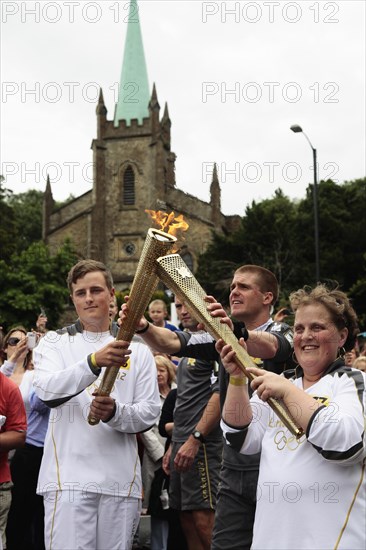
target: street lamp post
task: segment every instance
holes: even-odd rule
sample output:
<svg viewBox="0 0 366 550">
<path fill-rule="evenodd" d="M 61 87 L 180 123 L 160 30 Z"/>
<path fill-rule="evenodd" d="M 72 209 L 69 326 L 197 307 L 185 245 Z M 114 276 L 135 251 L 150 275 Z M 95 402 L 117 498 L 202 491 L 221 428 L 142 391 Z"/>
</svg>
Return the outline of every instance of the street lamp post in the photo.
<svg viewBox="0 0 366 550">
<path fill-rule="evenodd" d="M 315 260 L 316 282 L 320 281 L 320 273 L 319 250 L 319 238 L 318 205 L 317 175 L 317 153 L 316 148 L 314 148 L 310 140 L 306 134 L 299 125 L 295 124 L 290 127 L 291 130 L 296 133 L 303 133 L 310 146 L 312 150 L 313 156 L 313 170 L 314 174 L 313 197 L 314 221 L 314 231 L 315 253 Z"/>
</svg>

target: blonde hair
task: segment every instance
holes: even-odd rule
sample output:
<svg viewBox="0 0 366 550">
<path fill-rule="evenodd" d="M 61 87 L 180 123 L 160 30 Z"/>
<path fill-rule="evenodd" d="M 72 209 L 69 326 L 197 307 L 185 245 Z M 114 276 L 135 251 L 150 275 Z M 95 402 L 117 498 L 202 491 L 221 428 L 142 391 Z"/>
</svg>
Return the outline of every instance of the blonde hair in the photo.
<svg viewBox="0 0 366 550">
<path fill-rule="evenodd" d="M 354 361 L 352 365 L 352 368 L 356 368 L 364 372 L 366 372 L 366 356 L 358 356 Z M 363 365 L 363 368 L 361 368 L 361 365 Z"/>
<path fill-rule="evenodd" d="M 172 384 L 172 383 L 176 381 L 176 378 L 174 364 L 166 357 L 162 355 L 155 355 L 155 359 L 156 367 L 161 367 L 165 368 L 168 374 L 168 384 L 170 388 Z"/>
<path fill-rule="evenodd" d="M 155 306 L 159 306 L 159 305 L 163 307 L 163 309 L 167 314 L 167 306 L 163 299 L 156 299 L 151 301 L 148 307 L 148 309 L 149 311 L 151 307 Z"/>
</svg>

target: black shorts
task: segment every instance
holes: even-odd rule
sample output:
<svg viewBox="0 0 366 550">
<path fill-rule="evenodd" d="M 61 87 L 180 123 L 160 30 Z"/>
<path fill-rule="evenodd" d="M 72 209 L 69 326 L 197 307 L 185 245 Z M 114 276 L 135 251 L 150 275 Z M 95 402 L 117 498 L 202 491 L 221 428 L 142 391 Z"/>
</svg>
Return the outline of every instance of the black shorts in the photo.
<svg viewBox="0 0 366 550">
<path fill-rule="evenodd" d="M 172 450 L 170 466 L 170 487 L 169 492 L 171 508 L 182 511 L 208 509 L 214 510 L 216 505 L 216 496 L 222 459 L 222 440 L 219 441 L 207 442 L 201 445 L 192 466 L 187 472 L 179 473 L 174 469 L 174 459 L 177 452 L 184 443 L 172 443 Z"/>
</svg>

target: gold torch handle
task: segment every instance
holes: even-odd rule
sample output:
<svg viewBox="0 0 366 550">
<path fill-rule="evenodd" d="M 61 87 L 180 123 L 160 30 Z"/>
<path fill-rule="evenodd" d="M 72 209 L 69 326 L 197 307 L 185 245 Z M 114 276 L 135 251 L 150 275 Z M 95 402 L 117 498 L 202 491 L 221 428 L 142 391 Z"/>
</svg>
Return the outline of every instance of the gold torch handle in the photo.
<svg viewBox="0 0 366 550">
<path fill-rule="evenodd" d="M 177 240 L 174 236 L 154 228 L 150 228 L 148 232 L 134 278 L 131 289 L 127 306 L 125 319 L 119 329 L 116 340 L 124 340 L 130 343 L 141 318 L 144 314 L 154 291 L 159 281 L 156 271 L 157 266 L 156 259 L 161 256 L 170 252 Z M 110 367 L 105 369 L 101 383 L 96 393 L 99 396 L 109 396 L 113 388 L 114 384 L 119 372 L 120 367 Z M 88 421 L 89 425 L 95 425 L 99 423 L 99 419 L 95 418 L 89 412 Z"/>
<path fill-rule="evenodd" d="M 207 304 L 205 301 L 206 294 L 179 254 L 171 254 L 157 259 L 158 266 L 157 273 L 161 280 L 172 290 L 176 293 L 184 297 L 187 307 L 198 321 L 204 324 L 207 330 L 215 340 L 221 339 L 235 351 L 238 365 L 250 381 L 256 376 L 245 369 L 248 367 L 257 366 L 252 360 L 246 350 L 242 347 L 232 331 L 226 324 L 221 323 L 219 319 L 211 316 L 207 309 Z M 302 428 L 297 426 L 284 404 L 275 398 L 269 398 L 267 402 L 277 415 L 296 438 L 300 438 L 303 434 Z"/>
</svg>

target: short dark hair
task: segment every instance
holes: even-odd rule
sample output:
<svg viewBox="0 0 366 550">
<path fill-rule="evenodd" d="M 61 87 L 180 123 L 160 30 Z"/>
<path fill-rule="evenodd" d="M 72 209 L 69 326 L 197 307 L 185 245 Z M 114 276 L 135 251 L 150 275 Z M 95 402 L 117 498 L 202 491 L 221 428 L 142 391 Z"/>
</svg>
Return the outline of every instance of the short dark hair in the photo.
<svg viewBox="0 0 366 550">
<path fill-rule="evenodd" d="M 278 282 L 275 275 L 270 271 L 264 267 L 252 264 L 248 264 L 239 267 L 234 273 L 234 275 L 238 273 L 251 273 L 255 274 L 257 279 L 257 283 L 262 293 L 271 292 L 273 296 L 272 302 L 270 303 L 275 304 L 278 298 L 279 291 L 279 287 Z"/>
<path fill-rule="evenodd" d="M 83 278 L 86 274 L 97 271 L 102 272 L 104 276 L 107 287 L 111 290 L 113 287 L 113 278 L 111 273 L 109 269 L 101 262 L 95 260 L 89 259 L 80 261 L 72 267 L 68 274 L 67 279 L 67 284 L 71 294 L 73 290 L 71 285 L 77 282 L 78 279 Z"/>
</svg>

